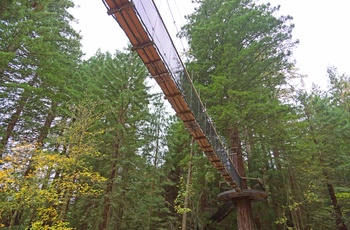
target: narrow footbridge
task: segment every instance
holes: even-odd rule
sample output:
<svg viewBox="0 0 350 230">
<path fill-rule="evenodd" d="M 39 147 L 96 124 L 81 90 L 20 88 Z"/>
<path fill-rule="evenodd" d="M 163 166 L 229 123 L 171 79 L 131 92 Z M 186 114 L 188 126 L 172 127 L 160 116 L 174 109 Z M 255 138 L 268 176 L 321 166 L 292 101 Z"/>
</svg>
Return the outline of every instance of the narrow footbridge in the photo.
<svg viewBox="0 0 350 230">
<path fill-rule="evenodd" d="M 229 152 L 225 147 L 223 140 L 218 134 L 205 108 L 179 55 L 167 30 L 157 8 L 152 0 L 103 0 L 108 14 L 115 18 L 128 37 L 133 47 L 132 49 L 136 51 L 144 63 L 150 73 L 160 86 L 166 98 L 170 103 L 178 116 L 182 119 L 186 128 L 196 141 L 209 160 L 216 168 L 235 191 L 241 192 L 241 178 L 229 156 Z"/>
</svg>

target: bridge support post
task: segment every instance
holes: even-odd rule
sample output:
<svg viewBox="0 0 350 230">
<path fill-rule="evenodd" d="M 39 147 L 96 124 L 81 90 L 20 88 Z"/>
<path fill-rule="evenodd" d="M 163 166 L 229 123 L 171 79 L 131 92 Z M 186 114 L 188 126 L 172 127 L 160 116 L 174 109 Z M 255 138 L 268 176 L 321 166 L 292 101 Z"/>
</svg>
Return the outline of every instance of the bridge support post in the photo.
<svg viewBox="0 0 350 230">
<path fill-rule="evenodd" d="M 242 198 L 236 200 L 237 214 L 237 220 L 238 230 L 253 230 L 255 229 L 252 215 L 252 210 L 251 201 L 250 199 L 246 197 L 242 197 Z"/>
<path fill-rule="evenodd" d="M 235 199 L 235 203 L 237 210 L 237 220 L 238 230 L 254 230 L 254 224 L 253 220 L 252 211 L 251 200 L 247 197 L 240 197 L 239 199 Z M 233 151 L 232 160 L 238 172 L 241 177 L 246 177 L 245 172 L 244 163 L 242 155 L 241 141 L 239 135 L 238 128 L 233 126 L 230 130 L 231 148 L 232 153 Z M 241 184 L 241 189 L 247 189 L 247 181 L 244 179 L 242 179 Z"/>
</svg>

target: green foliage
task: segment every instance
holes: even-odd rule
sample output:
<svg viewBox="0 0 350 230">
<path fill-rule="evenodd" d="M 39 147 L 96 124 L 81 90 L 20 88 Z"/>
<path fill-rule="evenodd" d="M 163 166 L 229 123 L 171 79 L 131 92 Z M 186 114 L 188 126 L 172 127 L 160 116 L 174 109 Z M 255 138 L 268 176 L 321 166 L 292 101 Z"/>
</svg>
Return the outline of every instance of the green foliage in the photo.
<svg viewBox="0 0 350 230">
<path fill-rule="evenodd" d="M 231 83 L 225 86 L 232 88 L 239 89 L 260 85 L 267 81 L 272 86 L 278 84 L 283 76 L 277 72 L 292 66 L 289 60 L 288 60 L 295 42 L 291 41 L 291 32 L 294 26 L 292 25 L 290 16 L 284 16 L 277 18 L 274 16 L 279 8 L 268 5 L 258 5 L 253 1 L 243 1 L 231 0 L 216 2 L 218 1 L 208 0 L 202 1 L 200 7 L 189 18 L 189 22 L 184 28 L 182 35 L 188 38 L 191 46 L 190 55 L 195 58 L 190 67 L 195 70 L 195 79 L 205 85 L 213 82 L 213 77 L 226 75 L 231 77 Z"/>
<path fill-rule="evenodd" d="M 80 35 L 69 26 L 73 18 L 66 10 L 74 5 L 71 0 L 46 1 L 2 0 L 0 4 L 0 136 L 0 228 L 13 229 L 146 229 L 175 229 L 181 226 L 182 213 L 186 213 L 188 228 L 199 229 L 209 228 L 226 229 L 236 227 L 235 212 L 219 223 L 210 223 L 209 218 L 222 204 L 216 199 L 219 193 L 229 189 L 221 176 L 195 144 L 191 146 L 191 138 L 181 122 L 167 114 L 160 95 L 152 95 L 146 84 L 147 71 L 135 53 L 117 50 L 114 54 L 98 52 L 88 60 L 81 62 Z M 343 219 L 349 227 L 350 215 L 350 156 L 350 128 L 349 77 L 344 74 L 340 75 L 334 67 L 328 69 L 330 84 L 326 92 L 314 87 L 311 92 L 294 91 L 285 84 L 293 74 L 292 49 L 298 43 L 291 38 L 293 26 L 290 16 L 276 17 L 279 8 L 253 1 L 226 0 L 222 1 L 204 0 L 189 19 L 181 34 L 189 39 L 191 45 L 189 71 L 194 73 L 194 80 L 218 130 L 228 142 L 234 128 L 238 132 L 248 177 L 260 178 L 269 196 L 269 201 L 253 204 L 255 222 L 260 229 L 335 229 L 335 220 Z M 257 189 L 261 186 L 254 180 L 248 182 L 249 187 Z M 188 188 L 185 180 L 189 167 L 191 174 Z M 186 197 L 189 203 L 184 207 Z"/>
<path fill-rule="evenodd" d="M 87 131 L 91 125 L 90 121 L 92 117 L 85 108 L 76 108 L 77 113 L 76 122 L 68 128 L 64 136 L 65 141 L 63 145 L 68 146 L 65 153 L 53 152 L 46 150 L 40 150 L 30 144 L 18 146 L 12 150 L 12 155 L 3 159 L 4 165 L 1 172 L 1 185 L 2 193 L 0 206 L 3 210 L 2 217 L 2 224 L 12 227 L 16 225 L 38 229 L 70 229 L 66 220 L 66 216 L 68 211 L 67 206 L 72 200 L 78 199 L 82 196 L 90 196 L 95 197 L 102 193 L 101 185 L 106 179 L 97 172 L 92 171 L 91 165 L 85 161 L 85 156 L 92 154 L 96 155 L 96 146 L 91 138 L 91 133 Z M 29 170 L 29 166 L 33 169 L 26 175 L 25 171 Z"/>
<path fill-rule="evenodd" d="M 0 93 L 0 108 L 1 112 L 0 131 L 1 140 L 0 147 L 0 155 L 5 151 L 10 140 L 19 141 L 26 140 L 32 142 L 38 141 L 48 135 L 46 133 L 41 135 L 37 133 L 47 132 L 48 127 L 43 128 L 43 117 L 50 114 L 54 117 L 47 120 L 46 126 L 50 126 L 55 115 L 58 103 L 63 108 L 69 103 L 71 96 L 70 92 L 74 89 L 73 74 L 77 67 L 81 55 L 80 46 L 80 35 L 69 26 L 73 18 L 66 10 L 74 4 L 69 0 L 60 0 L 58 1 L 8 1 L 0 15 L 0 80 L 1 84 Z"/>
</svg>

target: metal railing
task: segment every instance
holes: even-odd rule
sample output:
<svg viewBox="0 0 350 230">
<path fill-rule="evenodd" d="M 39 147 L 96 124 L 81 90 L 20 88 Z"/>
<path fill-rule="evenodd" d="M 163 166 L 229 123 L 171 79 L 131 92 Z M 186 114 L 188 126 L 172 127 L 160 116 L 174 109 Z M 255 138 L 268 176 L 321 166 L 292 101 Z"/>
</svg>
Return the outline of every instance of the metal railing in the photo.
<svg viewBox="0 0 350 230">
<path fill-rule="evenodd" d="M 223 143 L 223 138 L 219 136 L 210 117 L 209 117 L 203 104 L 181 59 L 166 28 L 162 19 L 153 1 L 149 0 L 135 0 L 133 1 L 136 12 L 155 45 L 173 80 L 183 95 L 186 102 L 191 109 L 195 117 L 197 122 L 216 153 L 222 164 L 233 180 L 240 186 L 240 181 L 241 179 L 229 157 L 228 152 Z"/>
</svg>

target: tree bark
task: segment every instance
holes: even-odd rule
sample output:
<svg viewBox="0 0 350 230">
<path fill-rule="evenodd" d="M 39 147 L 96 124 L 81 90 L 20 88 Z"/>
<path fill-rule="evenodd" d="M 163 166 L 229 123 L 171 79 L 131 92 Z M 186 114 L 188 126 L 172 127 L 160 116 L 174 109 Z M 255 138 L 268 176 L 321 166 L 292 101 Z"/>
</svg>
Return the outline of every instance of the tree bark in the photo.
<svg viewBox="0 0 350 230">
<path fill-rule="evenodd" d="M 117 130 L 117 133 L 115 137 L 114 147 L 114 151 L 112 155 L 111 164 L 111 169 L 107 183 L 105 191 L 104 199 L 103 203 L 102 216 L 101 221 L 99 224 L 98 228 L 99 230 L 103 230 L 107 229 L 111 214 L 111 201 L 110 197 L 113 191 L 114 184 L 113 182 L 117 174 L 117 162 L 119 157 L 120 139 Z"/>
<path fill-rule="evenodd" d="M 19 117 L 23 110 L 25 105 L 26 105 L 27 101 L 29 98 L 29 93 L 25 91 L 24 91 L 20 98 L 18 102 L 18 105 L 14 113 L 12 114 L 6 129 L 4 137 L 1 139 L 0 144 L 0 159 L 1 159 L 4 152 L 8 143 L 8 141 L 12 135 L 14 128 L 16 125 Z M 35 83 L 38 77 L 39 76 L 35 75 L 32 80 L 28 83 L 29 86 L 33 86 Z"/>
<path fill-rule="evenodd" d="M 327 186 L 328 190 L 332 203 L 334 210 L 336 222 L 337 228 L 339 230 L 348 230 L 347 226 L 345 224 L 345 220 L 343 219 L 341 210 L 338 204 L 336 196 L 334 190 L 333 185 L 329 183 L 327 183 Z"/>
<path fill-rule="evenodd" d="M 291 168 L 289 171 L 289 175 L 290 187 L 293 198 L 292 201 L 300 203 L 300 200 L 298 188 L 294 172 Z M 302 215 L 301 207 L 296 207 L 298 208 L 294 208 L 291 210 L 292 221 L 295 229 L 304 229 Z"/>
<path fill-rule="evenodd" d="M 10 230 L 15 228 L 14 227 L 14 226 L 19 225 L 20 221 L 20 214 L 21 214 L 19 210 L 15 210 L 14 209 L 13 214 L 11 217 L 9 228 Z"/>
<path fill-rule="evenodd" d="M 4 137 L 1 139 L 0 144 L 0 158 L 2 158 L 2 155 L 4 152 L 8 143 L 8 141 L 11 136 L 15 126 L 17 123 L 19 117 L 22 112 L 25 105 L 28 99 L 28 97 L 27 95 L 23 95 L 19 101 L 16 110 L 11 116 L 10 120 L 7 126 Z"/>
<path fill-rule="evenodd" d="M 122 226 L 124 214 L 125 207 L 126 208 L 125 204 L 124 200 L 125 201 L 126 192 L 124 191 L 122 191 L 120 197 L 118 204 L 118 208 L 116 214 L 112 214 L 117 217 L 114 222 L 115 222 L 114 228 L 113 229 L 117 230 L 122 229 Z"/>
<path fill-rule="evenodd" d="M 254 230 L 254 224 L 252 216 L 252 210 L 251 203 L 250 199 L 245 198 L 241 198 L 236 200 L 237 214 L 237 220 L 238 230 Z"/>
<path fill-rule="evenodd" d="M 254 230 L 254 223 L 252 215 L 252 211 L 251 202 L 249 198 L 241 197 L 243 198 L 236 199 L 237 215 L 237 220 L 238 230 Z M 239 136 L 238 127 L 234 127 L 230 129 L 231 146 L 233 153 L 233 161 L 237 170 L 241 177 L 246 177 L 243 158 L 242 154 L 241 141 Z M 241 189 L 247 189 L 247 181 L 242 179 L 241 184 Z"/>
<path fill-rule="evenodd" d="M 50 110 L 49 110 L 47 115 L 43 126 L 41 129 L 39 136 L 37 140 L 37 146 L 39 147 L 43 145 L 43 142 L 45 138 L 47 138 L 49 130 L 53 121 L 55 117 L 54 112 L 57 106 L 57 102 L 52 102 L 52 104 Z"/>
<path fill-rule="evenodd" d="M 46 137 L 47 139 L 48 132 L 55 117 L 53 112 L 57 106 L 57 102 L 53 102 L 50 110 L 47 115 L 43 126 L 41 129 L 36 145 L 36 149 L 38 149 L 43 145 L 43 141 Z M 34 169 L 32 163 L 33 159 L 29 159 L 29 163 L 24 173 L 24 177 L 27 177 Z M 32 156 L 32 157 L 33 158 L 35 155 Z"/>
</svg>

